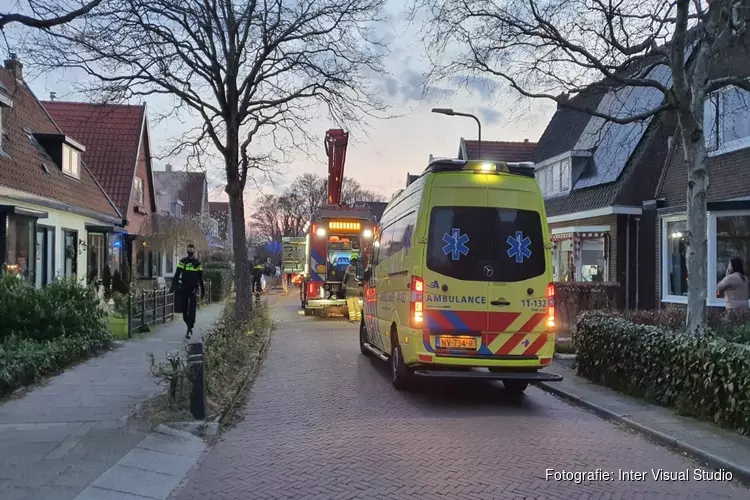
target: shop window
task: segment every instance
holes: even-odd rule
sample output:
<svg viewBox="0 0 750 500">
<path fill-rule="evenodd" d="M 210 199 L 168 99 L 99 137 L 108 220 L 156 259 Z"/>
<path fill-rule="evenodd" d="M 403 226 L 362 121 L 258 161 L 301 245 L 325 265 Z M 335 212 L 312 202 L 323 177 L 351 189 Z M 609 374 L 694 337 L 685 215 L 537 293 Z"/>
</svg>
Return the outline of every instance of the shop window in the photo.
<svg viewBox="0 0 750 500">
<path fill-rule="evenodd" d="M 665 250 L 664 269 L 663 273 L 665 278 L 665 289 L 666 295 L 673 296 L 687 296 L 687 275 L 686 254 L 687 246 L 685 237 L 686 227 L 686 221 L 682 220 L 678 221 L 668 221 L 665 225 L 664 244 Z"/>
<path fill-rule="evenodd" d="M 7 215 L 5 218 L 5 247 L 4 264 L 3 268 L 5 272 L 21 276 L 27 279 L 32 279 L 34 275 L 35 253 L 35 229 L 36 221 L 32 218 L 15 215 Z"/>
<path fill-rule="evenodd" d="M 581 242 L 581 280 L 585 282 L 601 282 L 606 281 L 607 259 L 606 260 L 605 238 L 596 238 L 594 239 L 583 239 Z"/>
<path fill-rule="evenodd" d="M 553 268 L 554 280 L 562 282 L 571 281 L 575 281 L 575 266 L 573 258 L 573 248 L 572 239 L 564 239 L 557 242 L 553 254 Z"/>
<path fill-rule="evenodd" d="M 63 249 L 64 255 L 63 264 L 64 262 L 63 271 L 63 275 L 66 279 L 77 275 L 78 245 L 78 235 L 77 231 L 71 230 L 63 230 L 63 239 L 64 245 Z"/>
<path fill-rule="evenodd" d="M 42 226 L 37 226 L 36 237 L 36 249 L 35 282 L 36 287 L 40 288 L 52 282 L 55 276 L 55 229 Z"/>
<path fill-rule="evenodd" d="M 87 249 L 88 255 L 87 276 L 90 283 L 102 280 L 104 272 L 104 268 L 107 262 L 107 237 L 105 233 L 88 233 Z"/>
<path fill-rule="evenodd" d="M 716 248 L 715 281 L 717 283 L 725 277 L 727 268 L 731 258 L 738 257 L 743 260 L 745 274 L 750 270 L 750 215 L 740 215 L 738 216 L 716 216 Z M 724 297 L 723 292 L 716 295 L 720 298 Z"/>
</svg>

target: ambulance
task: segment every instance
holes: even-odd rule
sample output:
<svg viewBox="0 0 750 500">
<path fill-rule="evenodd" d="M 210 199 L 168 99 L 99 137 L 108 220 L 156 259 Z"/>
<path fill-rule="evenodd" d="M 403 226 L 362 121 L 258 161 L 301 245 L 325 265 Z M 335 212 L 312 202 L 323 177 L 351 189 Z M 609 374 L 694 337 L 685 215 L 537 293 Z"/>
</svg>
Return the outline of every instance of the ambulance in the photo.
<svg viewBox="0 0 750 500">
<path fill-rule="evenodd" d="M 386 207 L 373 242 L 372 264 L 365 272 L 363 316 L 359 336 L 360 351 L 365 355 L 373 355 L 389 363 L 393 385 L 399 390 L 409 388 L 416 378 L 447 378 L 500 380 L 509 392 L 521 394 L 530 382 L 563 380 L 561 376 L 543 371 L 551 363 L 555 350 L 556 315 L 551 256 L 551 239 L 542 195 L 534 176 L 533 164 L 440 159 L 432 161 L 419 177 L 410 176 L 408 186 L 396 194 Z"/>
</svg>

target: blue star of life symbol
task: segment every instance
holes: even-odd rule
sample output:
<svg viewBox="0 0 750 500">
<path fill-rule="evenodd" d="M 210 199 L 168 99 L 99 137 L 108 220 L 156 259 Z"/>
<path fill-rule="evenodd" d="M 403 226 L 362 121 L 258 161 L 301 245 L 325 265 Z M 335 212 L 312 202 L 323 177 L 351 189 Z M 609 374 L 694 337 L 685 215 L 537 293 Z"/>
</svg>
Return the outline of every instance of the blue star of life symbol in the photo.
<svg viewBox="0 0 750 500">
<path fill-rule="evenodd" d="M 452 260 L 459 260 L 461 255 L 467 255 L 469 252 L 469 247 L 465 244 L 469 242 L 469 236 L 465 234 L 460 234 L 460 229 L 453 228 L 451 234 L 445 233 L 442 239 L 446 244 L 442 249 L 445 255 L 451 255 Z"/>
<path fill-rule="evenodd" d="M 527 338 L 525 341 L 524 339 L 523 345 L 527 348 L 530 343 L 530 342 Z"/>
<path fill-rule="evenodd" d="M 411 243 L 413 232 L 413 228 L 415 227 L 412 224 L 408 225 L 405 232 L 404 237 L 403 245 L 405 250 L 405 254 L 408 255 L 409 249 L 412 247 Z"/>
<path fill-rule="evenodd" d="M 516 263 L 522 263 L 525 258 L 530 258 L 532 254 L 530 248 L 531 241 L 529 237 L 524 237 L 522 231 L 516 231 L 515 237 L 509 236 L 506 240 L 509 246 L 507 253 L 509 257 L 515 257 Z"/>
</svg>

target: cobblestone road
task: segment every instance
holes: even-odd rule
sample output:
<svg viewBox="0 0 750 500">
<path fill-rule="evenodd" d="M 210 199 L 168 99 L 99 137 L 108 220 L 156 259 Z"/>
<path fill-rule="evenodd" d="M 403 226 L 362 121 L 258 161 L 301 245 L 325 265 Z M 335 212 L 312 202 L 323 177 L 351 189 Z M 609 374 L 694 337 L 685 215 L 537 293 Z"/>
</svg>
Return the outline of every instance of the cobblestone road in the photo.
<svg viewBox="0 0 750 500">
<path fill-rule="evenodd" d="M 646 480 L 583 482 L 545 481 L 545 470 L 589 471 L 650 470 L 691 471 L 699 465 L 660 446 L 532 387 L 519 401 L 509 398 L 499 384 L 432 384 L 418 394 L 399 393 L 392 387 L 384 364 L 359 354 L 356 331 L 342 320 L 298 317 L 295 300 L 287 299 L 276 307 L 275 315 L 279 321 L 268 356 L 254 386 L 241 422 L 225 434 L 174 498 L 181 500 L 230 499 L 503 499 L 665 499 L 750 498 L 750 492 L 735 483 L 691 481 L 687 482 Z"/>
</svg>

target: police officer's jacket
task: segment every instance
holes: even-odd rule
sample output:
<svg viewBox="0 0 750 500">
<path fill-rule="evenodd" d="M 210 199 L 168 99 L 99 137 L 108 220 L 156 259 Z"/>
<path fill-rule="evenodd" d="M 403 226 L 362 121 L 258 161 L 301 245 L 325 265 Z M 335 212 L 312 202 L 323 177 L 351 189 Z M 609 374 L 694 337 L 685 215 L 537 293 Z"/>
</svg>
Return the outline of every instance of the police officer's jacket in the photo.
<svg viewBox="0 0 750 500">
<path fill-rule="evenodd" d="M 260 281 L 263 274 L 264 268 L 265 267 L 260 264 L 256 264 L 253 269 L 253 280 L 256 281 Z"/>
<path fill-rule="evenodd" d="M 200 288 L 202 295 L 204 292 L 204 285 L 202 273 L 202 267 L 200 261 L 194 257 L 189 256 L 180 260 L 177 266 L 177 270 L 174 275 L 172 285 L 172 290 L 175 290 L 180 282 L 183 291 L 190 292 Z"/>
</svg>

